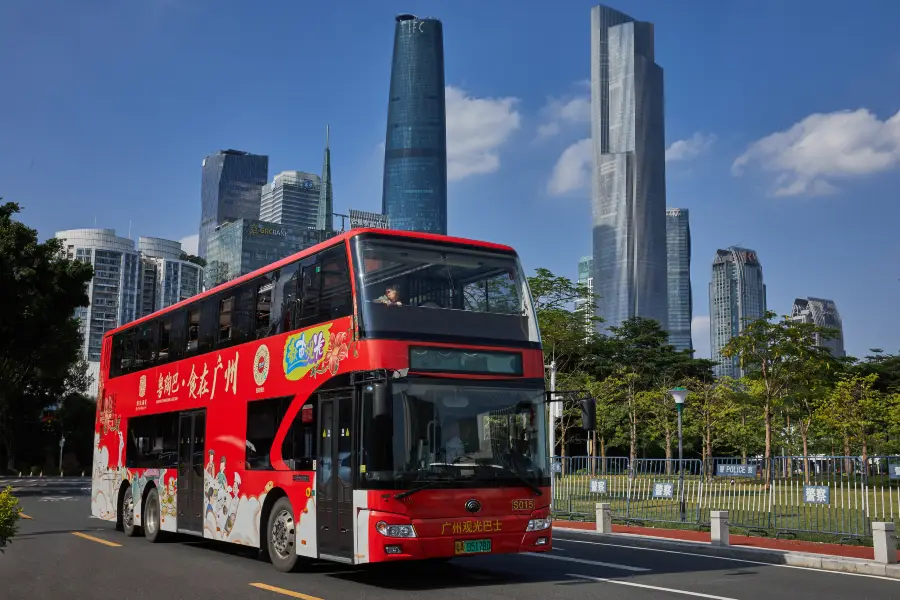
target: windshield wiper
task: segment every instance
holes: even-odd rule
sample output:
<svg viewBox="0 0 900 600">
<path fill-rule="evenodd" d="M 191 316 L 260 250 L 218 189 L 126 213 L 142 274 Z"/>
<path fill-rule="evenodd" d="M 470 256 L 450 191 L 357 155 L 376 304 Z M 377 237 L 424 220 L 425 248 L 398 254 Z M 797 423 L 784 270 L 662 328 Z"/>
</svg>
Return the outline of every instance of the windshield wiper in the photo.
<svg viewBox="0 0 900 600">
<path fill-rule="evenodd" d="M 543 491 L 533 482 L 528 479 L 515 469 L 502 465 L 489 465 L 501 470 L 505 473 L 509 473 L 515 476 L 515 478 L 529 488 L 538 496 L 543 495 Z"/>
<path fill-rule="evenodd" d="M 400 500 L 404 499 L 420 491 L 434 487 L 442 483 L 452 483 L 456 481 L 456 477 L 448 477 L 450 478 L 436 479 L 428 481 L 417 487 L 395 494 L 393 498 Z"/>
</svg>

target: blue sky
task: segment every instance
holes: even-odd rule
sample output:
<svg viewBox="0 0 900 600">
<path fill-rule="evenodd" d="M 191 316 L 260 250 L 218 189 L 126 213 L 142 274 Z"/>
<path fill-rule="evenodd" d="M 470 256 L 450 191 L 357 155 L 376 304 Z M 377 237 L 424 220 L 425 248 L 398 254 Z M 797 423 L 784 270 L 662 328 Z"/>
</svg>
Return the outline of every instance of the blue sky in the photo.
<svg viewBox="0 0 900 600">
<path fill-rule="evenodd" d="M 327 2 L 208 0 L 39 0 L 4 2 L 0 12 L 0 196 L 24 205 L 23 219 L 47 237 L 61 229 L 98 226 L 126 233 L 181 239 L 196 235 L 199 222 L 200 161 L 220 147 L 269 154 L 270 176 L 283 170 L 320 170 L 326 122 L 331 125 L 335 207 L 380 210 L 381 174 L 394 14 L 405 11 L 444 20 L 450 154 L 449 229 L 452 234 L 509 243 L 518 249 L 529 272 L 540 265 L 574 278 L 578 259 L 590 248 L 590 202 L 583 140 L 590 134 L 586 108 L 590 60 L 589 1 L 492 0 Z M 900 276 L 897 225 L 900 215 L 900 44 L 896 35 L 900 2 L 860 0 L 851 5 L 831 0 L 724 2 L 714 0 L 618 0 L 609 5 L 656 25 L 657 62 L 665 69 L 668 205 L 691 209 L 695 337 L 699 355 L 708 355 L 708 283 L 714 250 L 737 243 L 756 250 L 763 264 L 770 308 L 784 314 L 795 296 L 834 298 L 842 314 L 848 352 L 861 356 L 870 347 L 900 350 Z"/>
</svg>

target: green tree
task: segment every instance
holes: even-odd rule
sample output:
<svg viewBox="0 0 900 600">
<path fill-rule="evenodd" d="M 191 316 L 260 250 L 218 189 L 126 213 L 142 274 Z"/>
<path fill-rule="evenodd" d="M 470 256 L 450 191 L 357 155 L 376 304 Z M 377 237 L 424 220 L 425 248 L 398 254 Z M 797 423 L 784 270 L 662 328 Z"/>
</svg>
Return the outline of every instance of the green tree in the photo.
<svg viewBox="0 0 900 600">
<path fill-rule="evenodd" d="M 19 516 L 18 500 L 13 496 L 11 486 L 5 489 L 0 491 L 0 549 L 2 549 L 17 532 Z"/>
<path fill-rule="evenodd" d="M 819 407 L 818 414 L 826 426 L 842 438 L 844 446 L 844 456 L 850 456 L 851 444 L 855 442 L 860 447 L 864 468 L 868 471 L 868 458 L 870 445 L 877 432 L 884 430 L 883 425 L 890 409 L 887 396 L 874 388 L 879 376 L 873 373 L 868 375 L 848 374 L 841 377 L 824 403 Z M 846 470 L 850 472 L 850 464 Z"/>
<path fill-rule="evenodd" d="M 93 275 L 92 265 L 68 260 L 61 255 L 61 242 L 55 238 L 39 244 L 37 231 L 11 218 L 21 210 L 17 203 L 0 204 L 0 313 L 4 316 L 0 322 L 0 438 L 9 470 L 15 466 L 17 435 L 23 423 L 36 421 L 44 408 L 59 401 L 71 366 L 78 359 L 81 343 L 78 321 L 73 315 L 76 308 L 88 305 L 86 287 Z"/>
<path fill-rule="evenodd" d="M 740 368 L 744 371 L 747 388 L 759 400 L 765 432 L 764 450 L 767 480 L 772 456 L 773 434 L 773 419 L 776 413 L 782 410 L 789 395 L 806 385 L 814 375 L 828 370 L 836 363 L 828 350 L 815 345 L 815 336 L 828 331 L 813 324 L 795 322 L 787 317 L 776 321 L 777 314 L 769 310 L 761 319 L 746 321 L 740 334 L 732 338 L 722 351 L 722 355 L 727 358 L 738 357 Z"/>
<path fill-rule="evenodd" d="M 737 382 L 727 376 L 715 381 L 699 379 L 687 379 L 683 385 L 691 392 L 685 407 L 685 418 L 689 425 L 689 429 L 696 432 L 701 440 L 701 455 L 708 475 L 712 474 L 712 459 L 731 425 L 740 420 L 740 395 L 737 389 Z"/>
</svg>

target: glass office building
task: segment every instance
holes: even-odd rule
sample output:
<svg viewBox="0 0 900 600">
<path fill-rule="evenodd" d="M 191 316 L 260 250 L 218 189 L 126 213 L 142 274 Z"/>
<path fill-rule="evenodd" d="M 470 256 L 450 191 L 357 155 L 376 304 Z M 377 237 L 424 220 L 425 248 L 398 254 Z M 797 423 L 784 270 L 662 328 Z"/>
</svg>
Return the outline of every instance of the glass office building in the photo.
<svg viewBox="0 0 900 600">
<path fill-rule="evenodd" d="M 445 86 L 442 23 L 433 17 L 420 19 L 412 15 L 403 14 L 396 17 L 385 148 L 382 211 L 395 229 L 442 234 L 447 234 L 447 164 Z"/>
<path fill-rule="evenodd" d="M 261 194 L 260 221 L 275 223 L 303 229 L 317 228 L 319 218 L 321 177 L 315 174 L 297 171 L 285 171 L 275 176 L 272 182 L 263 186 Z"/>
<path fill-rule="evenodd" d="M 678 350 L 693 350 L 691 331 L 692 315 L 691 256 L 691 240 L 689 220 L 689 213 L 687 209 L 672 208 L 666 210 L 667 272 L 668 306 L 668 321 L 669 343 Z"/>
<path fill-rule="evenodd" d="M 602 327 L 617 326 L 630 317 L 638 316 L 657 320 L 664 329 L 668 329 L 665 160 L 663 70 L 655 61 L 654 31 L 652 23 L 639 22 L 620 12 L 604 6 L 596 6 L 591 11 L 591 75 L 593 163 L 592 183 L 594 287 L 598 297 L 598 315 L 606 319 Z"/>
<path fill-rule="evenodd" d="M 584 256 L 579 260 L 578 267 L 578 283 L 586 286 L 589 295 L 593 295 L 593 256 Z M 580 299 L 575 301 L 574 305 L 576 310 L 582 309 L 586 299 Z M 587 315 L 586 327 L 590 330 L 594 322 L 590 319 L 590 315 Z"/>
<path fill-rule="evenodd" d="M 315 228 L 324 231 L 333 231 L 333 194 L 331 172 L 330 147 L 330 127 L 326 125 L 326 141 L 321 179 L 320 192 L 318 207 L 318 218 Z"/>
<path fill-rule="evenodd" d="M 766 288 L 764 284 L 761 264 L 755 251 L 738 247 L 731 247 L 724 250 L 717 250 L 712 267 L 712 276 L 709 289 L 711 359 L 718 363 L 713 369 L 716 377 L 727 376 L 737 378 L 744 376 L 737 357 L 727 358 L 722 355 L 722 350 L 732 338 L 740 334 L 748 321 L 763 317 L 766 311 Z"/>
<path fill-rule="evenodd" d="M 207 289 L 249 273 L 323 241 L 336 233 L 310 229 L 306 229 L 252 219 L 241 219 L 219 226 L 210 237 L 206 271 L 206 285 Z"/>
<path fill-rule="evenodd" d="M 217 226 L 228 221 L 244 218 L 258 219 L 260 215 L 261 189 L 268 181 L 268 157 L 235 150 L 220 150 L 206 157 L 202 164 L 201 201 L 201 219 L 198 246 L 199 257 L 206 258 L 208 241 Z"/>
</svg>

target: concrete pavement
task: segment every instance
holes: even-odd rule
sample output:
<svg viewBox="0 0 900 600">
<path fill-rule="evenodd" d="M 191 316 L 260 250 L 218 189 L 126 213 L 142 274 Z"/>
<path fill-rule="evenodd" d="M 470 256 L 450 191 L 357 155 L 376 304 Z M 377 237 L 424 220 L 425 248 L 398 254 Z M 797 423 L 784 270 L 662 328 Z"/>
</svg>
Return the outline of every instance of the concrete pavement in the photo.
<svg viewBox="0 0 900 600">
<path fill-rule="evenodd" d="M 555 530 L 555 550 L 549 555 L 492 556 L 452 561 L 444 565 L 419 564 L 349 567 L 323 562 L 311 562 L 302 573 L 283 574 L 256 558 L 253 550 L 186 538 L 154 545 L 141 538 L 127 538 L 107 523 L 89 518 L 89 500 L 85 495 L 52 502 L 42 495 L 21 498 L 22 510 L 33 519 L 20 522 L 20 534 L 0 557 L 0 574 L 4 600 L 47 598 L 167 598 L 266 599 L 291 597 L 309 600 L 428 598 L 432 600 L 479 598 L 503 600 L 543 600 L 547 598 L 648 600 L 691 596 L 724 600 L 821 600 L 857 597 L 886 599 L 900 595 L 900 582 L 873 577 L 810 570 L 713 557 L 613 545 L 576 532 Z"/>
</svg>

